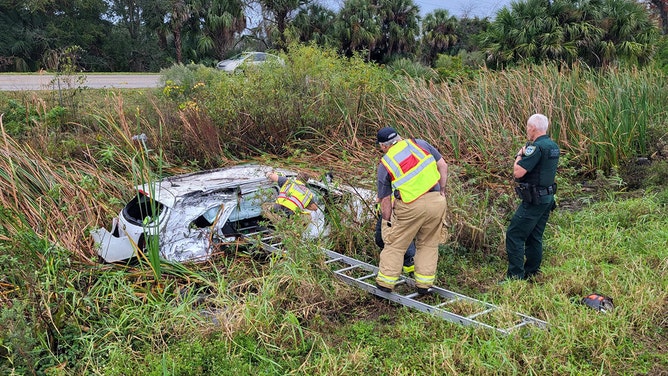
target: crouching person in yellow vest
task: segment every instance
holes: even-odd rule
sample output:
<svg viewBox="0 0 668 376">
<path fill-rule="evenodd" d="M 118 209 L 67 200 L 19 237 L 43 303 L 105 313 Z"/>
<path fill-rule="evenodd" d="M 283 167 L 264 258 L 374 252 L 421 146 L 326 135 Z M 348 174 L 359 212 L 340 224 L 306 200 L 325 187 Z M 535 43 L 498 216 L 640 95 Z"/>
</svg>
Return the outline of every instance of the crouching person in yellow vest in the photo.
<svg viewBox="0 0 668 376">
<path fill-rule="evenodd" d="M 308 181 L 308 175 L 304 173 L 300 173 L 294 178 L 289 178 L 284 176 L 280 176 L 274 172 L 269 172 L 265 176 L 272 181 L 277 183 L 280 188 L 279 193 L 274 203 L 270 208 L 264 207 L 264 214 L 270 221 L 274 222 L 278 221 L 281 217 L 286 217 L 290 218 L 297 214 L 300 220 L 299 224 L 302 226 L 302 230 L 307 227 L 311 220 L 310 212 L 318 210 L 317 204 L 313 201 L 314 195 L 306 185 L 306 181 Z"/>
<path fill-rule="evenodd" d="M 384 154 L 378 166 L 377 179 L 378 198 L 380 199 L 382 220 L 381 228 L 384 247 L 380 255 L 379 271 L 375 281 L 380 290 L 388 293 L 392 292 L 402 270 L 404 255 L 411 242 L 415 239 L 414 276 L 418 294 L 429 294 L 429 288 L 434 284 L 438 258 L 438 248 L 441 238 L 441 230 L 446 217 L 447 206 L 445 196 L 448 167 L 438 150 L 422 139 L 402 139 L 392 127 L 386 127 L 378 130 L 377 141 Z"/>
</svg>

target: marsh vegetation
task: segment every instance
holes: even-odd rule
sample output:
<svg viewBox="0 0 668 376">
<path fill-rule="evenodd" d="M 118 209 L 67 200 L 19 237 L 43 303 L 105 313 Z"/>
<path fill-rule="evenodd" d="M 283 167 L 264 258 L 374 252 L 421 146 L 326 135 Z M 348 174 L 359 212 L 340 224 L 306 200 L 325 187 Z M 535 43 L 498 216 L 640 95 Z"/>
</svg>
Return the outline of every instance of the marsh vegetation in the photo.
<svg viewBox="0 0 668 376">
<path fill-rule="evenodd" d="M 72 92 L 65 103 L 54 93 L 1 93 L 0 174 L 0 374 L 180 374 L 345 375 L 470 374 L 660 374 L 668 372 L 668 189 L 666 185 L 668 149 L 668 91 L 665 74 L 649 69 L 591 71 L 585 68 L 559 69 L 550 65 L 494 72 L 484 70 L 449 80 L 412 78 L 354 58 L 344 60 L 329 50 L 303 46 L 287 53 L 285 67 L 266 67 L 231 76 L 199 65 L 177 66 L 163 72 L 166 84 L 162 90 L 105 91 L 89 90 Z M 310 242 L 287 236 L 285 256 L 258 259 L 230 249 L 201 264 L 179 264 L 146 260 L 133 265 L 99 264 L 88 232 L 107 223 L 132 196 L 135 182 L 179 173 L 252 161 L 303 170 L 318 176 L 330 171 L 343 182 L 374 188 L 375 168 L 381 152 L 373 145 L 377 128 L 392 123 L 403 135 L 423 138 L 439 148 L 451 168 L 449 192 L 450 239 L 440 247 L 438 285 L 548 321 L 550 330 L 532 330 L 504 337 L 490 331 L 464 327 L 382 301 L 336 280 L 325 266 L 320 246 L 375 264 L 379 251 L 373 243 L 373 222 L 336 230 L 326 241 Z M 564 150 L 558 175 L 560 208 L 553 215 L 547 228 L 543 274 L 534 285 L 519 281 L 496 286 L 506 267 L 502 236 L 517 199 L 512 194 L 510 170 L 512 154 L 524 143 L 525 118 L 535 112 L 545 113 L 552 121 L 551 133 Z M 613 296 L 616 308 L 602 315 L 576 302 L 591 291 Z M 146 148 L 132 140 L 133 134 L 147 134 Z"/>
</svg>

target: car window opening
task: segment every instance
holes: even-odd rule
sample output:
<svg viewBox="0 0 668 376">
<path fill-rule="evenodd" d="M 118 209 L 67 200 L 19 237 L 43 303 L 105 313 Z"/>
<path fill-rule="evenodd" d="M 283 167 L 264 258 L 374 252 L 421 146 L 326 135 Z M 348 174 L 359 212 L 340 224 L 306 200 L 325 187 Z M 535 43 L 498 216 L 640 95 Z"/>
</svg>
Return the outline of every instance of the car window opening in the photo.
<svg viewBox="0 0 668 376">
<path fill-rule="evenodd" d="M 123 209 L 123 214 L 128 220 L 130 222 L 137 225 L 141 225 L 149 223 L 155 218 L 160 216 L 164 209 L 164 205 L 144 195 L 138 193 Z"/>
<path fill-rule="evenodd" d="M 218 205 L 208 209 L 208 210 L 191 222 L 189 228 L 206 228 L 212 226 L 216 221 L 217 215 L 218 217 L 220 211 L 223 210 L 223 206 Z"/>
<path fill-rule="evenodd" d="M 238 195 L 238 201 L 227 222 L 223 229 L 223 234 L 226 236 L 245 234 L 258 231 L 261 222 L 265 220 L 262 214 L 262 204 L 273 199 L 277 191 L 272 189 L 268 191 L 264 190 L 258 190 Z"/>
</svg>

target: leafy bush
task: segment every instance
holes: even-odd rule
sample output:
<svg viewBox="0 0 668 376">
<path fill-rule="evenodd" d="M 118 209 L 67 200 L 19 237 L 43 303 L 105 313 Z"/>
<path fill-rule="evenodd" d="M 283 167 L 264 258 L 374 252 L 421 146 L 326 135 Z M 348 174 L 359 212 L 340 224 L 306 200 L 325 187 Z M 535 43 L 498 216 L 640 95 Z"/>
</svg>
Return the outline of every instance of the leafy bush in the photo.
<svg viewBox="0 0 668 376">
<path fill-rule="evenodd" d="M 0 373 L 8 375 L 11 374 L 34 374 L 44 369 L 40 366 L 40 359 L 47 355 L 47 350 L 43 347 L 35 326 L 37 322 L 35 315 L 36 311 L 32 308 L 32 304 L 21 300 L 14 300 L 0 308 Z"/>
<path fill-rule="evenodd" d="M 656 67 L 660 70 L 666 75 L 668 75 L 668 35 L 663 35 L 657 44 L 657 49 L 656 53 L 654 57 L 654 63 Z"/>
<path fill-rule="evenodd" d="M 4 115 L 2 119 L 5 131 L 12 137 L 20 137 L 24 136 L 27 128 L 30 115 L 26 107 L 13 98 L 6 101 L 6 107 L 1 111 Z"/>
<path fill-rule="evenodd" d="M 365 118 L 365 107 L 387 87 L 387 72 L 380 68 L 363 62 L 361 58 L 341 59 L 334 51 L 306 46 L 293 46 L 286 58 L 286 66 L 264 65 L 237 75 L 220 75 L 206 87 L 206 92 L 196 98 L 221 131 L 220 135 L 232 155 L 241 156 L 259 155 L 261 151 L 282 156 L 290 155 L 294 149 L 305 148 L 309 150 L 318 149 L 310 141 L 316 139 L 339 140 L 343 143 L 355 142 Z"/>
<path fill-rule="evenodd" d="M 437 59 L 434 64 L 434 68 L 441 79 L 445 81 L 461 78 L 473 78 L 477 70 L 484 65 L 484 61 L 480 61 L 482 57 L 480 52 L 470 53 L 462 51 L 456 56 L 447 55 L 443 54 L 439 54 Z"/>
<path fill-rule="evenodd" d="M 161 70 L 161 79 L 164 83 L 163 94 L 170 99 L 180 101 L 186 101 L 192 98 L 202 86 L 214 80 L 216 76 L 220 74 L 220 72 L 212 68 L 199 64 L 190 64 L 186 65 L 180 64 L 176 64 L 169 68 Z"/>
<path fill-rule="evenodd" d="M 396 77 L 407 76 L 413 79 L 421 79 L 429 81 L 437 79 L 438 76 L 434 70 L 429 67 L 425 66 L 418 62 L 416 62 L 406 58 L 401 58 L 390 63 L 387 67 L 388 71 Z"/>
</svg>

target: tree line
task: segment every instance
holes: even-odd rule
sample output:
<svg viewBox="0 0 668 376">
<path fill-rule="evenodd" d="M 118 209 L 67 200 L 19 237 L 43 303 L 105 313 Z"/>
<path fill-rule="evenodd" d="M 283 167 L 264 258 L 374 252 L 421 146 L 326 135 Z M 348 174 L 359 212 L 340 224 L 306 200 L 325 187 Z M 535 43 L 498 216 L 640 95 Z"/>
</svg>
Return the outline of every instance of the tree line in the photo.
<svg viewBox="0 0 668 376">
<path fill-rule="evenodd" d="M 513 2 L 510 8 L 502 8 L 493 19 L 483 18 L 456 17 L 441 8 L 421 18 L 419 7 L 411 0 L 345 0 L 336 12 L 315 0 L 0 0 L 0 71 L 59 71 L 74 67 L 83 71 L 136 72 L 157 71 L 176 63 L 196 63 L 213 66 L 217 61 L 244 50 L 285 50 L 292 43 L 311 43 L 334 48 L 347 57 L 358 54 L 369 61 L 385 64 L 404 58 L 433 67 L 440 56 L 457 56 L 468 65 L 496 68 L 553 61 L 562 64 L 584 63 L 593 67 L 604 67 L 613 64 L 646 64 L 650 62 L 668 26 L 668 0 L 527 0 Z"/>
</svg>

